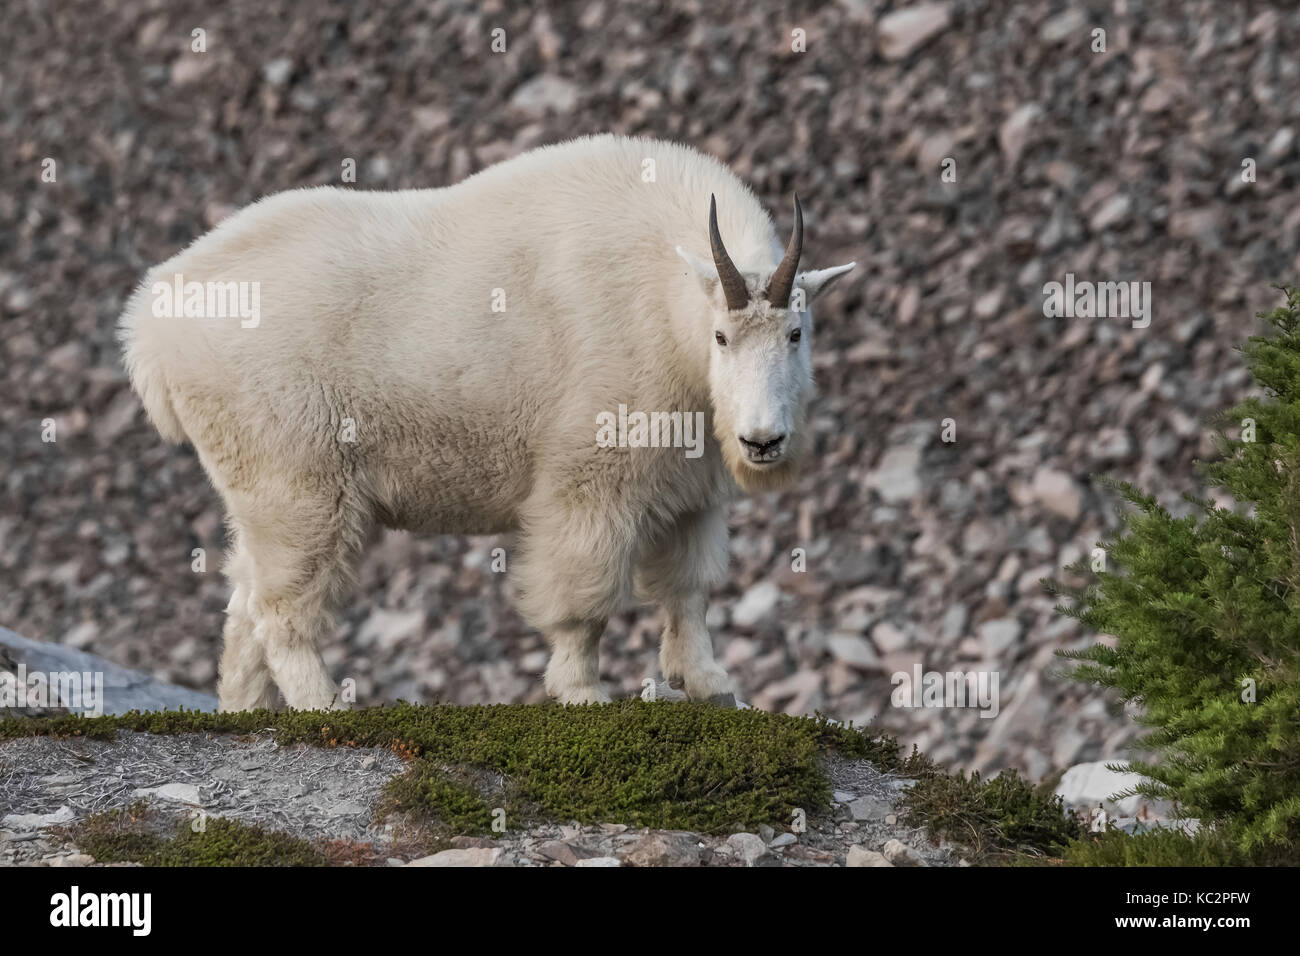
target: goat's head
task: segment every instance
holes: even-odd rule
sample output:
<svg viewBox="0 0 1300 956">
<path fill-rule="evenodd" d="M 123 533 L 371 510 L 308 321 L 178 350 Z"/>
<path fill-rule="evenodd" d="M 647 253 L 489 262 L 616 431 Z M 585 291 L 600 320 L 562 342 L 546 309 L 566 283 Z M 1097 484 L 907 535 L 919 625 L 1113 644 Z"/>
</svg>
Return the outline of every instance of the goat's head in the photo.
<svg viewBox="0 0 1300 956">
<path fill-rule="evenodd" d="M 700 325 L 700 334 L 710 338 L 709 378 L 716 434 L 728 465 L 738 484 L 748 492 L 784 488 L 793 480 L 806 445 L 805 410 L 813 392 L 811 359 L 812 329 L 811 301 L 839 277 L 854 268 L 855 262 L 822 270 L 798 272 L 803 240 L 802 210 L 796 195 L 794 230 L 783 257 L 776 268 L 742 274 L 729 257 L 717 227 L 716 201 L 711 197 L 709 216 L 711 263 L 677 247 L 678 254 L 692 267 L 712 305 L 709 323 Z"/>
</svg>

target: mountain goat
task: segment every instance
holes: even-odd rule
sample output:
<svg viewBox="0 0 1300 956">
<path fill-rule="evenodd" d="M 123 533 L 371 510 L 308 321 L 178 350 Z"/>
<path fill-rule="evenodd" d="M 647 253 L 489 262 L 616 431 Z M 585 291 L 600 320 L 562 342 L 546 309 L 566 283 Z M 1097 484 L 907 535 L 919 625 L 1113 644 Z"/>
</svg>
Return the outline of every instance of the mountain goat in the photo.
<svg viewBox="0 0 1300 956">
<path fill-rule="evenodd" d="M 636 596 L 661 604 L 667 617 L 659 654 L 663 677 L 694 699 L 726 698 L 734 685 L 713 654 L 705 619 L 709 588 L 722 580 L 727 560 L 726 504 L 738 492 L 787 488 L 807 447 L 805 412 L 812 390 L 810 301 L 855 264 L 797 273 L 804 225 L 796 197 L 793 235 L 783 253 L 767 212 L 724 165 L 677 144 L 601 135 L 528 152 L 446 188 L 384 193 L 317 187 L 273 195 L 240 212 L 149 273 L 128 304 L 118 328 L 131 381 L 154 425 L 167 440 L 190 442 L 227 508 L 231 545 L 226 569 L 233 586 L 223 634 L 219 694 L 223 711 L 275 706 L 278 690 L 292 709 L 329 708 L 340 701 L 316 646 L 352 578 L 353 563 L 375 527 L 476 535 L 519 532 L 511 565 L 525 620 L 542 631 L 551 649 L 544 687 L 562 703 L 608 701 L 598 679 L 597 646 L 609 616 Z M 705 422 L 692 454 L 672 432 L 678 423 Z M 617 440 L 597 440 L 597 430 L 618 420 Z M 662 431 L 645 439 L 645 412 Z"/>
</svg>

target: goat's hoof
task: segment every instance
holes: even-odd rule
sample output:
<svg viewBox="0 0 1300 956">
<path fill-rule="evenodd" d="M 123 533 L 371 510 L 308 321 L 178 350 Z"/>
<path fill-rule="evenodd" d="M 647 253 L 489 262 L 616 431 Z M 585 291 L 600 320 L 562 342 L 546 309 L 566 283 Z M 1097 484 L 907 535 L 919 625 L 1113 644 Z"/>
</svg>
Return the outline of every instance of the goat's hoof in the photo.
<svg viewBox="0 0 1300 956">
<path fill-rule="evenodd" d="M 611 703 L 611 697 L 600 688 L 578 688 L 561 695 L 556 698 L 559 703 L 567 705 L 604 704 Z"/>
</svg>

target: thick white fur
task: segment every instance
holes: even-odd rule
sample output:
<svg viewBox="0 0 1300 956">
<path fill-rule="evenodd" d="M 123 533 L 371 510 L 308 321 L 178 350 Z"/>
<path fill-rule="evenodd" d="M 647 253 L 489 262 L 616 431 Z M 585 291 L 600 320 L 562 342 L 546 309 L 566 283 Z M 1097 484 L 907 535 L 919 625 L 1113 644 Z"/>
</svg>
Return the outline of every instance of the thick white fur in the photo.
<svg viewBox="0 0 1300 956">
<path fill-rule="evenodd" d="M 562 702 L 607 701 L 598 681 L 597 644 L 609 616 L 637 595 L 664 605 L 667 619 L 660 652 L 664 676 L 698 699 L 732 692 L 731 679 L 715 660 L 704 620 L 709 588 L 722 579 L 727 561 L 726 502 L 739 490 L 765 490 L 789 484 L 803 447 L 802 417 L 811 389 L 811 314 L 769 308 L 760 295 L 783 250 L 769 217 L 748 189 L 723 165 L 680 145 L 602 135 L 529 152 L 448 188 L 384 193 L 320 187 L 276 194 L 240 212 L 149 273 L 124 312 L 119 332 L 133 385 L 164 438 L 190 441 L 227 507 L 233 544 L 226 569 L 233 583 L 221 661 L 220 704 L 226 710 L 275 705 L 277 687 L 293 709 L 337 706 L 337 691 L 316 650 L 333 607 L 346 592 L 357 553 L 377 525 L 435 533 L 521 533 L 511 565 L 526 620 L 544 632 L 553 651 L 544 684 Z M 595 443 L 597 413 L 631 410 L 706 412 L 710 426 L 703 457 L 689 459 L 680 448 L 601 448 Z M 150 288 L 178 273 L 190 281 L 259 281 L 261 325 L 243 329 L 238 319 L 155 317 Z M 708 251 L 709 195 L 716 195 L 721 234 L 755 299 L 747 312 L 727 313 Z M 746 464 L 736 434 L 746 427 L 791 433 L 782 461 L 759 468 Z M 800 276 L 809 298 L 848 267 Z M 356 442 L 340 441 L 346 418 L 355 422 Z M 506 311 L 493 312 L 494 290 L 504 290 Z M 642 181 L 647 159 L 654 159 L 654 181 Z M 794 326 L 804 330 L 800 346 L 787 343 Z M 728 349 L 715 345 L 715 331 L 727 332 Z"/>
</svg>

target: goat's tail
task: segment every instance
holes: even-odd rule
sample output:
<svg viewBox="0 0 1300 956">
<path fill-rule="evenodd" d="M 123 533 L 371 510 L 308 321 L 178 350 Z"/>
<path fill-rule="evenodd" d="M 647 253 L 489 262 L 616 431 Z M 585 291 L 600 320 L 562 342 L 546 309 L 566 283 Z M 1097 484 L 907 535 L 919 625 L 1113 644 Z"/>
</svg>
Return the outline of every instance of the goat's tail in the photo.
<svg viewBox="0 0 1300 956">
<path fill-rule="evenodd" d="M 131 296 L 118 324 L 117 338 L 122 348 L 124 364 L 134 390 L 140 398 L 149 419 L 164 439 L 176 443 L 184 442 L 188 438 L 172 403 L 157 350 L 149 345 L 157 330 L 150 327 L 157 321 L 150 313 L 146 292 L 148 279 Z"/>
</svg>

